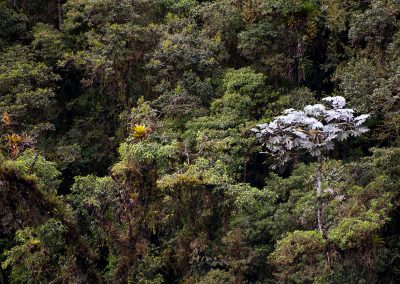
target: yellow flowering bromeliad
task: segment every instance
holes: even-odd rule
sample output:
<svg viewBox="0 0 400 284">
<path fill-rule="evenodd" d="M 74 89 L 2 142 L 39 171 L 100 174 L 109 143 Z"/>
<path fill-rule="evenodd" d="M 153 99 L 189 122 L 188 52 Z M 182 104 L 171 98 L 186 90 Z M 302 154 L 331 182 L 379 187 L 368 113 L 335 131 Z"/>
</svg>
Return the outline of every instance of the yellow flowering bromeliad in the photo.
<svg viewBox="0 0 400 284">
<path fill-rule="evenodd" d="M 19 136 L 21 135 L 15 134 L 10 134 L 12 135 L 7 135 L 7 139 L 10 145 L 12 145 L 17 144 L 17 145 L 23 141 L 23 137 Z"/>
<path fill-rule="evenodd" d="M 11 117 L 8 112 L 3 112 L 2 117 L 2 122 L 5 127 L 10 127 L 12 123 Z"/>
<path fill-rule="evenodd" d="M 132 135 L 134 138 L 141 139 L 146 138 L 148 134 L 148 130 L 149 130 L 146 126 L 142 125 L 136 125 L 132 127 Z"/>
<path fill-rule="evenodd" d="M 21 148 L 19 144 L 23 142 L 23 137 L 17 134 L 10 134 L 12 135 L 7 135 L 6 139 L 7 139 L 9 145 L 9 149 L 13 158 L 17 158 L 16 157 L 20 152 Z"/>
<path fill-rule="evenodd" d="M 33 239 L 28 242 L 33 246 L 36 246 L 41 244 L 41 241 L 37 239 Z"/>
</svg>

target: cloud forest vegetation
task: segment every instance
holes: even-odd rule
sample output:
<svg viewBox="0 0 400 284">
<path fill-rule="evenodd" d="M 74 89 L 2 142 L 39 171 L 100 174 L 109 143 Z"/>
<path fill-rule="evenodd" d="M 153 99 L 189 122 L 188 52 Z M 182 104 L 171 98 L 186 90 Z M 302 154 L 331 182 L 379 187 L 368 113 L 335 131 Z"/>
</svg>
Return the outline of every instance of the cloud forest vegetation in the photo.
<svg viewBox="0 0 400 284">
<path fill-rule="evenodd" d="M 172 283 L 193 284 L 349 283 L 400 283 L 400 2 L 395 0 L 39 0 L 0 0 L 0 283 L 127 283 L 150 284 Z"/>
</svg>

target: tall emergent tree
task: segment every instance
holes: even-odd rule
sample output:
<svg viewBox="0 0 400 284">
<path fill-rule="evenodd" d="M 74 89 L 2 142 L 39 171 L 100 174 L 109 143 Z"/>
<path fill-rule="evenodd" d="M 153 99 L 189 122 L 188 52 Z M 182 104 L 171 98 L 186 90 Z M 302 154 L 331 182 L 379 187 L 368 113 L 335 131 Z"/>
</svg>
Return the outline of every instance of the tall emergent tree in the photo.
<svg viewBox="0 0 400 284">
<path fill-rule="evenodd" d="M 257 125 L 252 131 L 256 133 L 256 137 L 262 141 L 270 152 L 277 157 L 278 164 L 283 164 L 291 160 L 291 155 L 300 151 L 304 151 L 314 157 L 317 157 L 316 187 L 318 202 L 317 218 L 318 222 L 318 229 L 323 235 L 323 227 L 321 219 L 322 168 L 324 158 L 328 152 L 334 148 L 334 140 L 342 141 L 346 139 L 350 136 L 358 136 L 368 131 L 368 129 L 362 125 L 370 115 L 364 114 L 354 117 L 354 109 L 345 108 L 346 100 L 340 96 L 334 97 L 327 97 L 322 100 L 328 103 L 328 107 L 321 104 L 308 105 L 301 111 L 290 109 L 285 110 L 282 116 L 278 116 L 270 123 Z"/>
</svg>

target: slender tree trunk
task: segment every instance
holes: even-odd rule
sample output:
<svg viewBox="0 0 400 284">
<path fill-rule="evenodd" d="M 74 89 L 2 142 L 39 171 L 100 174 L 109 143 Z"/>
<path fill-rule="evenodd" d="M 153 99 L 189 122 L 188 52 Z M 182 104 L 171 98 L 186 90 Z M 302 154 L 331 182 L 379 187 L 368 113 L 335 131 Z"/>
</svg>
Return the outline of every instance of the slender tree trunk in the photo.
<svg viewBox="0 0 400 284">
<path fill-rule="evenodd" d="M 23 1 L 24 11 L 29 18 L 30 15 L 28 7 L 29 5 L 28 0 L 25 0 Z"/>
<path fill-rule="evenodd" d="M 318 229 L 321 233 L 323 235 L 322 219 L 321 215 L 322 207 L 321 201 L 322 187 L 322 175 L 323 157 L 321 153 L 318 157 L 318 162 L 316 175 L 317 175 L 316 185 L 317 195 L 317 215 L 318 225 Z"/>
<path fill-rule="evenodd" d="M 62 17 L 61 4 L 61 0 L 57 0 L 57 5 L 58 21 L 58 27 L 60 31 L 62 27 Z"/>
</svg>

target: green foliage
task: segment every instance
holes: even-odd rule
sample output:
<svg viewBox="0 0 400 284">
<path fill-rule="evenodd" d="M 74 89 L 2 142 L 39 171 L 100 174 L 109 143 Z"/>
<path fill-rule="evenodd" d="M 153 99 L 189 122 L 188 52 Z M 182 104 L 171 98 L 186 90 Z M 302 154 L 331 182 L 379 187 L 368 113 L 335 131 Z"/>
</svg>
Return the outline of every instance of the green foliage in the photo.
<svg viewBox="0 0 400 284">
<path fill-rule="evenodd" d="M 14 283 L 42 281 L 46 281 L 46 279 L 53 279 L 57 277 L 57 266 L 54 266 L 53 263 L 64 262 L 61 255 L 64 245 L 63 235 L 67 232 L 65 226 L 60 222 L 53 219 L 49 219 L 42 225 L 34 229 L 28 227 L 16 232 L 16 238 L 18 245 L 14 247 L 6 253 L 7 258 L 2 264 L 2 268 L 4 269 L 12 267 L 10 280 Z"/>
<path fill-rule="evenodd" d="M 220 1 L 208 1 L 203 3 L 196 11 L 198 11 L 200 16 L 204 22 L 203 27 L 204 30 L 213 35 L 220 35 L 221 41 L 228 53 L 230 63 L 240 61 L 240 59 L 237 55 L 237 35 L 243 27 L 243 16 L 239 5 L 232 5 L 231 0 L 222 0 Z"/>
<path fill-rule="evenodd" d="M 280 283 L 286 283 L 288 282 L 295 283 L 314 282 L 328 270 L 327 264 L 324 259 L 324 253 L 326 245 L 326 241 L 320 233 L 316 231 L 295 231 L 290 233 L 284 238 L 278 241 L 276 250 L 269 256 L 270 261 L 278 268 L 277 276 Z"/>
<path fill-rule="evenodd" d="M 62 34 L 57 30 L 50 25 L 39 23 L 33 28 L 33 39 L 32 44 L 35 56 L 39 60 L 44 62 L 49 65 L 55 65 L 57 61 L 63 57 L 65 50 L 65 43 Z"/>
<path fill-rule="evenodd" d="M 350 62 L 344 67 L 338 68 L 336 76 L 340 82 L 340 87 L 346 98 L 348 98 L 350 103 L 357 107 L 357 110 L 363 112 L 375 112 L 379 110 L 379 107 L 376 103 L 373 96 L 364 97 L 364 94 L 372 94 L 374 90 L 379 86 L 380 74 L 381 70 L 373 61 L 363 58 L 358 60 L 354 60 Z M 357 81 L 357 85 L 353 83 Z"/>
<path fill-rule="evenodd" d="M 1 283 L 376 283 L 400 283 L 399 197 L 400 153 L 399 73 L 400 57 L 399 4 L 394 0 L 346 1 L 336 0 L 220 0 L 208 1 L 186 0 L 122 0 L 0 1 L 0 272 Z M 287 166 L 271 171 L 272 161 L 250 130 L 257 124 L 268 123 L 286 108 L 301 109 L 324 97 L 342 95 L 355 110 L 370 114 L 368 136 L 335 146 L 322 168 L 322 196 L 315 197 L 315 174 L 318 166 L 300 152 Z M 317 232 L 317 209 L 320 205 L 324 234 Z"/>
<path fill-rule="evenodd" d="M 95 221 L 95 218 L 99 217 L 100 213 L 106 215 L 105 208 L 107 210 L 114 192 L 112 179 L 108 177 L 100 178 L 93 176 L 89 176 L 85 177 L 75 177 L 75 181 L 71 189 L 72 193 L 70 200 L 70 202 L 75 209 L 75 211 L 80 217 L 85 219 L 89 219 L 87 226 L 91 227 Z"/>
<path fill-rule="evenodd" d="M 313 62 L 309 60 L 310 48 L 313 44 L 318 32 L 318 18 L 320 11 L 315 1 L 264 1 L 256 5 L 243 6 L 243 12 L 247 21 L 246 29 L 239 33 L 239 43 L 238 47 L 243 55 L 259 64 L 268 68 L 268 74 L 273 78 L 277 78 L 295 82 L 302 82 L 309 77 Z"/>
<path fill-rule="evenodd" d="M 386 37 L 390 36 L 393 29 L 397 24 L 395 14 L 399 11 L 397 5 L 392 1 L 371 1 L 372 3 L 370 8 L 363 12 L 357 12 L 353 14 L 353 19 L 350 25 L 349 36 L 352 42 L 356 44 L 365 41 L 368 43 L 380 44 L 384 43 L 387 39 Z"/>
<path fill-rule="evenodd" d="M 156 101 L 159 108 L 168 115 L 173 114 L 177 112 L 181 115 L 207 104 L 211 98 L 215 97 L 214 82 L 215 78 L 221 73 L 220 65 L 226 57 L 226 53 L 220 41 L 220 37 L 216 35 L 210 38 L 207 34 L 203 33 L 194 23 L 185 19 L 178 19 L 166 24 L 166 27 L 161 27 L 164 31 L 159 44 L 150 55 L 146 67 L 149 71 L 150 75 L 148 78 L 153 85 L 153 90 L 161 95 Z"/>
<path fill-rule="evenodd" d="M 326 279 L 342 279 L 350 270 L 357 271 L 352 280 L 375 279 L 365 271 L 378 269 L 374 264 L 378 258 L 379 252 L 372 256 L 367 255 L 372 246 L 375 250 L 384 252 L 385 241 L 379 236 L 384 226 L 388 224 L 393 207 L 393 202 L 396 198 L 395 190 L 397 182 L 390 173 L 390 169 L 377 165 L 380 163 L 396 165 L 398 154 L 396 149 L 380 149 L 374 151 L 373 157 L 366 159 L 361 163 L 347 165 L 343 165 L 339 162 L 332 162 L 325 165 L 323 174 L 326 180 L 324 185 L 325 191 L 323 198 L 323 220 L 328 221 L 327 237 L 322 238 L 327 247 L 320 254 L 320 260 L 313 259 L 314 262 L 300 261 L 298 266 L 293 266 L 291 271 L 284 265 L 276 276 L 284 282 L 291 277 L 305 277 L 302 273 L 306 271 L 305 275 L 321 281 L 332 281 Z M 285 232 L 300 229 L 306 230 L 315 227 L 315 219 L 313 205 L 315 201 L 310 193 L 314 182 L 309 176 L 310 169 L 303 166 L 294 171 L 291 177 L 280 182 L 274 181 L 267 188 L 278 190 L 282 197 L 278 197 L 274 200 L 288 200 L 284 203 L 280 202 L 271 219 L 271 233 L 280 228 L 282 233 L 277 235 L 279 240 Z M 292 263 L 288 259 L 284 258 L 279 245 L 282 240 L 287 240 L 284 247 L 291 252 L 295 252 L 296 244 L 287 236 L 279 241 L 275 252 L 270 256 L 273 264 L 281 257 Z M 357 260 L 354 249 L 362 254 L 362 258 L 368 258 L 368 261 L 363 264 L 361 260 Z M 347 268 L 341 267 L 341 262 L 353 260 L 353 265 L 347 264 Z M 342 177 L 347 172 L 352 173 L 352 178 L 347 180 Z M 349 253 L 347 260 L 338 253 L 343 251 Z M 319 271 L 312 268 L 322 264 L 325 268 Z M 295 188 L 308 188 L 308 192 L 301 192 Z M 311 253 L 319 250 L 304 250 Z M 288 185 L 294 186 L 287 192 Z M 299 234 L 307 231 L 295 231 Z M 328 268 L 328 262 L 334 267 Z M 308 185 L 303 183 L 309 179 Z M 296 280 L 290 280 L 301 282 L 306 280 Z"/>
<path fill-rule="evenodd" d="M 4 48 L 8 43 L 13 42 L 22 42 L 28 39 L 30 35 L 28 28 L 28 18 L 24 13 L 19 13 L 14 9 L 5 1 L 1 1 L 0 4 L 0 49 Z"/>
<path fill-rule="evenodd" d="M 281 99 L 278 99 L 278 93 L 273 91 L 269 91 L 265 81 L 266 79 L 264 75 L 256 72 L 250 68 L 244 68 L 237 70 L 231 69 L 227 70 L 222 80 L 222 84 L 221 88 L 224 92 L 222 97 L 214 100 L 211 104 L 210 109 L 210 115 L 196 118 L 187 123 L 187 130 L 185 135 L 189 140 L 191 144 L 195 144 L 196 150 L 203 156 L 211 158 L 217 157 L 228 165 L 231 174 L 234 174 L 235 178 L 246 178 L 249 157 L 260 150 L 256 144 L 256 140 L 251 135 L 248 130 L 254 121 L 264 116 L 268 118 L 269 114 L 274 113 L 284 104 Z"/>
<path fill-rule="evenodd" d="M 363 221 L 356 218 L 349 217 L 341 220 L 339 224 L 329 232 L 329 239 L 338 244 L 341 249 L 347 249 L 361 245 L 360 241 L 364 241 L 367 239 L 379 228 L 379 224 L 372 221 Z"/>
<path fill-rule="evenodd" d="M 160 145 L 159 143 L 143 141 L 136 143 L 124 143 L 120 145 L 119 151 L 122 161 L 118 163 L 114 166 L 113 171 L 116 174 L 122 173 L 123 169 L 128 169 L 134 171 L 139 168 L 143 168 L 147 165 L 155 163 L 162 169 L 167 170 L 170 165 L 171 161 L 175 158 L 177 153 L 175 141 L 167 145 Z"/>
<path fill-rule="evenodd" d="M 147 253 L 140 262 L 136 263 L 135 272 L 130 275 L 130 280 L 127 281 L 133 281 L 134 283 L 147 284 L 159 284 L 166 283 L 162 274 L 163 264 L 163 260 L 161 256 L 157 255 L 154 248 L 150 248 Z"/>
<path fill-rule="evenodd" d="M 217 269 L 215 270 L 211 270 L 211 271 L 207 273 L 207 275 L 203 277 L 200 281 L 196 282 L 199 284 L 217 284 L 230 283 L 234 283 L 234 277 L 233 277 L 227 272 Z"/>
<path fill-rule="evenodd" d="M 55 163 L 53 162 L 46 161 L 44 157 L 35 152 L 31 150 L 26 150 L 15 160 L 12 161 L 8 160 L 3 163 L 3 167 L 6 169 L 11 169 L 21 176 L 25 176 L 31 178 L 35 180 L 37 186 L 42 190 L 55 193 L 60 182 L 59 177 L 60 173 L 57 169 Z"/>
<path fill-rule="evenodd" d="M 1 52 L 0 75 L 0 90 L 2 94 L 0 101 L 0 113 L 8 112 L 14 121 L 17 129 L 28 131 L 35 135 L 44 130 L 52 129 L 52 124 L 49 122 L 55 117 L 56 113 L 53 108 L 55 101 L 55 88 L 54 83 L 61 78 L 53 72 L 51 68 L 42 63 L 35 62 L 31 53 L 26 47 L 20 45 L 16 45 L 6 49 Z"/>
</svg>

